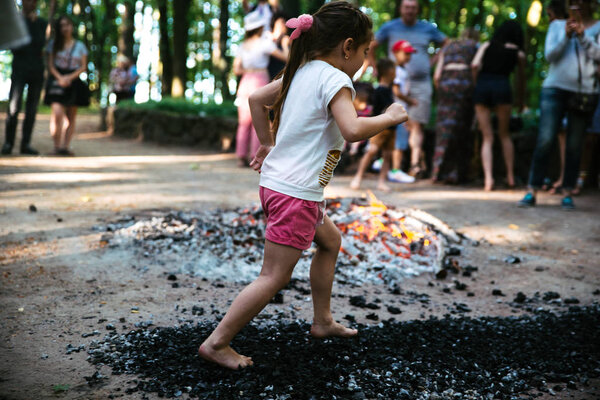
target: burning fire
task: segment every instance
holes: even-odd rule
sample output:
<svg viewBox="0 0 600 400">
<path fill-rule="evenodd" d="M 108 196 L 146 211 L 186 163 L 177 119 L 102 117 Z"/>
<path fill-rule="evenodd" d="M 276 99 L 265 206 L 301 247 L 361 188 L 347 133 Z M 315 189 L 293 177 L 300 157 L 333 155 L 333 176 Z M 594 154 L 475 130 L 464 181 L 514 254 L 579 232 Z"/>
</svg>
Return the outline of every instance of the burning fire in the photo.
<svg viewBox="0 0 600 400">
<path fill-rule="evenodd" d="M 421 248 L 430 246 L 435 237 L 429 229 L 425 229 L 425 233 L 412 230 L 406 226 L 405 217 L 396 218 L 388 213 L 388 207 L 383 204 L 372 192 L 368 191 L 369 205 L 367 206 L 352 205 L 352 211 L 364 217 L 360 219 L 347 224 L 342 222 L 336 224 L 341 231 L 346 235 L 352 236 L 356 239 L 366 243 L 379 239 L 390 254 L 400 257 L 409 258 L 413 252 L 420 253 Z M 342 252 L 348 253 L 343 247 Z"/>
</svg>

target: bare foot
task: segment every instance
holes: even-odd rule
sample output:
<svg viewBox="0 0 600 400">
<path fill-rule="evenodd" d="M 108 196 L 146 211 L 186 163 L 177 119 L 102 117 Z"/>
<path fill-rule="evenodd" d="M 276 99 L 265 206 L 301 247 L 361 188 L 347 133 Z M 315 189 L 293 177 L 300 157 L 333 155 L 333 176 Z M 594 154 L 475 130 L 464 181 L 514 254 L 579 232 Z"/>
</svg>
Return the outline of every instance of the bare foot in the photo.
<svg viewBox="0 0 600 400">
<path fill-rule="evenodd" d="M 351 182 L 350 184 L 350 188 L 356 190 L 357 190 L 360 188 L 361 180 L 360 178 L 354 177 Z"/>
<path fill-rule="evenodd" d="M 310 332 L 312 336 L 316 338 L 335 337 L 339 337 L 348 338 L 357 335 L 358 331 L 354 329 L 347 328 L 340 324 L 334 321 L 329 324 L 318 324 L 313 322 Z"/>
<path fill-rule="evenodd" d="M 487 192 L 492 191 L 494 187 L 494 180 L 486 180 L 484 186 L 484 190 Z"/>
<path fill-rule="evenodd" d="M 244 368 L 253 365 L 253 362 L 251 358 L 239 354 L 229 346 L 220 349 L 216 349 L 204 343 L 199 348 L 198 352 L 201 358 L 227 368 L 235 370 Z"/>
<path fill-rule="evenodd" d="M 382 182 L 379 182 L 377 186 L 377 190 L 379 190 L 385 192 L 389 192 L 391 190 L 390 187 L 386 184 Z"/>
</svg>

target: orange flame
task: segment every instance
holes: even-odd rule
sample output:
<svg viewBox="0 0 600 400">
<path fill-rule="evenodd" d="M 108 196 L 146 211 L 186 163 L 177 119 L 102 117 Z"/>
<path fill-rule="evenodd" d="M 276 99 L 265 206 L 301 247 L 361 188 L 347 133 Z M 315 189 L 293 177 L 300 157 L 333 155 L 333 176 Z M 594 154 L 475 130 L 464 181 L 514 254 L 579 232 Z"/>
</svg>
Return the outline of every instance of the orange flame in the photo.
<svg viewBox="0 0 600 400">
<path fill-rule="evenodd" d="M 431 245 L 431 241 L 423 237 L 432 233 L 427 228 L 425 234 L 420 232 L 414 232 L 407 228 L 403 222 L 404 217 L 397 221 L 385 216 L 388 207 L 379 200 L 376 197 L 371 191 L 367 191 L 370 203 L 368 207 L 360 206 L 355 206 L 355 210 L 363 214 L 372 216 L 365 221 L 355 221 L 349 224 L 339 226 L 344 233 L 350 233 L 357 239 L 366 242 L 371 241 L 377 237 L 381 233 L 387 233 L 395 238 L 400 239 L 409 244 L 413 242 L 423 240 L 423 245 L 427 246 Z M 382 242 L 387 250 L 393 255 L 405 257 L 407 253 L 398 252 L 394 250 L 385 241 L 385 237 L 382 237 Z M 405 244 L 399 246 L 406 248 Z"/>
</svg>

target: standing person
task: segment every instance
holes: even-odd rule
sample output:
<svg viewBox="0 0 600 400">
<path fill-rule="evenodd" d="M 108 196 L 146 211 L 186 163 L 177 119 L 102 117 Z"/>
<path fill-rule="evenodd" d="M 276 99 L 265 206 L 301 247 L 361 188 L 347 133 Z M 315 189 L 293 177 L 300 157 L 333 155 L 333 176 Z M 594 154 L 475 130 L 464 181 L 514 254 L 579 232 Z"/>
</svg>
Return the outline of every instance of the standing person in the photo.
<svg viewBox="0 0 600 400">
<path fill-rule="evenodd" d="M 54 39 L 48 43 L 48 67 L 50 75 L 44 100 L 51 108 L 50 130 L 54 143 L 54 150 L 53 155 L 74 156 L 74 154 L 70 149 L 70 143 L 74 133 L 78 106 L 83 106 L 89 104 L 89 93 L 84 83 L 80 80 L 79 75 L 87 70 L 88 51 L 84 44 L 73 37 L 73 23 L 68 16 L 63 15 L 56 20 L 54 28 Z"/>
<path fill-rule="evenodd" d="M 20 153 L 30 155 L 39 155 L 38 151 L 31 147 L 31 139 L 41 92 L 44 81 L 44 62 L 43 51 L 46 44 L 46 38 L 45 33 L 47 25 L 47 21 L 37 16 L 37 0 L 22 0 L 22 12 L 31 40 L 29 44 L 12 49 L 13 56 L 11 80 L 5 132 L 5 141 L 0 153 L 4 155 L 11 154 L 15 141 L 18 117 L 21 107 L 24 88 L 28 86 L 24 121 L 22 127 L 22 133 Z"/>
<path fill-rule="evenodd" d="M 423 176 L 425 166 L 422 149 L 424 138 L 424 132 L 423 127 L 429 122 L 431 107 L 432 89 L 430 75 L 431 64 L 428 54 L 428 47 L 432 42 L 441 47 L 447 43 L 447 37 L 432 24 L 426 21 L 418 20 L 419 8 L 418 0 L 402 0 L 400 4 L 400 18 L 388 22 L 382 25 L 375 35 L 375 41 L 371 45 L 371 51 L 369 56 L 370 64 L 375 67 L 375 50 L 382 42 L 387 42 L 389 58 L 394 59 L 392 48 L 395 43 L 400 40 L 408 40 L 417 51 L 406 66 L 410 83 L 410 97 L 416 99 L 417 104 L 409 107 L 408 112 L 410 121 L 408 127 L 410 133 L 409 142 L 411 150 L 411 168 L 409 172 L 412 176 Z"/>
<path fill-rule="evenodd" d="M 270 23 L 271 31 L 271 37 L 278 49 L 284 53 L 289 53 L 290 40 L 285 22 L 286 22 L 286 18 L 282 12 L 276 12 L 273 16 Z M 282 71 L 285 66 L 285 61 L 271 55 L 269 58 L 268 71 L 270 80 L 272 80 Z"/>
<path fill-rule="evenodd" d="M 379 174 L 377 189 L 386 192 L 390 190 L 389 186 L 386 184 L 387 174 L 389 170 L 391 158 L 391 154 L 394 148 L 395 138 L 395 126 L 383 130 L 376 135 L 370 138 L 367 150 L 361 159 L 356 173 L 350 184 L 351 189 L 359 189 L 364 174 L 372 161 L 381 150 L 383 161 Z M 396 75 L 394 62 L 386 58 L 378 60 L 377 66 L 379 79 L 378 81 L 379 85 L 375 89 L 372 97 L 373 111 L 373 115 L 378 115 L 383 114 L 386 110 L 394 101 L 392 86 Z"/>
<path fill-rule="evenodd" d="M 397 66 L 396 69 L 394 82 L 392 88 L 398 103 L 406 108 L 417 105 L 418 101 L 410 96 L 410 84 L 407 71 L 405 67 L 416 50 L 408 41 L 400 40 L 393 45 L 392 49 Z M 392 168 L 388 173 L 388 179 L 393 182 L 408 183 L 413 183 L 416 179 L 401 170 L 404 151 L 408 149 L 409 133 L 404 124 L 399 124 L 396 128 L 394 149 L 392 153 Z M 406 124 L 411 124 L 409 119 Z"/>
<path fill-rule="evenodd" d="M 567 122 L 565 117 L 562 122 L 561 127 L 558 133 L 559 154 L 560 164 L 560 174 L 558 179 L 548 188 L 550 193 L 555 194 L 562 192 L 562 185 L 564 177 L 566 138 L 566 130 Z M 551 0 L 546 9 L 549 23 L 551 23 L 555 20 L 566 20 L 568 16 L 566 9 L 564 0 Z M 549 186 L 548 184 L 543 186 Z M 552 181 L 547 180 L 548 182 Z"/>
<path fill-rule="evenodd" d="M 568 20 L 556 20 L 551 23 L 546 37 L 545 48 L 545 55 L 550 64 L 548 74 L 542 86 L 540 98 L 540 117 L 539 130 L 529 175 L 528 192 L 518 204 L 521 208 L 535 206 L 537 190 L 542 186 L 547 167 L 550 152 L 563 117 L 567 116 L 566 156 L 563 186 L 564 194 L 561 204 L 563 209 L 571 210 L 575 208 L 571 193 L 576 187 L 585 132 L 590 123 L 594 111 L 592 101 L 589 108 L 581 107 L 580 99 L 598 94 L 598 82 L 596 76 L 596 64 L 600 59 L 600 47 L 597 42 L 600 32 L 600 23 L 594 19 L 591 0 L 571 0 L 570 10 L 571 14 Z"/>
<path fill-rule="evenodd" d="M 471 127 L 473 119 L 473 103 L 472 99 L 474 84 L 470 66 L 478 47 L 478 32 L 472 28 L 465 28 L 458 40 L 454 40 L 447 44 L 442 51 L 434 72 L 434 84 L 437 89 L 436 144 L 433 160 L 433 182 L 442 182 L 455 183 L 467 181 L 468 167 L 471 156 Z"/>
<path fill-rule="evenodd" d="M 283 61 L 287 60 L 287 53 L 278 49 L 273 41 L 262 35 L 264 27 L 263 17 L 258 12 L 252 12 L 244 17 L 245 38 L 240 46 L 233 65 L 233 71 L 235 75 L 242 76 L 238 89 L 237 97 L 238 113 L 238 126 L 236 136 L 236 154 L 238 158 L 238 166 L 246 167 L 260 145 L 253 126 L 248 103 L 248 99 L 251 93 L 270 82 L 267 68 L 270 56 L 274 56 Z"/>
<path fill-rule="evenodd" d="M 524 73 L 526 56 L 522 50 L 523 44 L 523 32 L 521 26 L 515 21 L 509 20 L 500 25 L 492 37 L 491 41 L 482 44 L 472 62 L 473 75 L 477 77 L 473 97 L 477 121 L 482 134 L 481 156 L 484 173 L 484 191 L 490 191 L 494 189 L 493 168 L 493 143 L 494 137 L 491 114 L 494 110 L 498 123 L 498 134 L 501 140 L 506 170 L 507 185 L 512 188 L 515 184 L 513 167 L 514 163 L 514 149 L 509 130 L 509 123 L 513 98 L 510 83 L 510 76 L 514 69 L 518 66 L 516 79 L 517 93 L 516 107 L 521 113 L 524 103 L 525 78 Z"/>
<path fill-rule="evenodd" d="M 289 26 L 297 29 L 291 34 L 292 41 L 290 59 L 285 68 L 283 77 L 256 91 L 250 98 L 252 116 L 262 145 L 252 163 L 252 167 L 260 173 L 260 197 L 267 220 L 264 259 L 260 276 L 239 294 L 218 326 L 202 344 L 199 349 L 200 356 L 225 367 L 236 369 L 254 364 L 251 358 L 239 354 L 230 347 L 230 342 L 239 331 L 266 306 L 275 294 L 286 285 L 303 250 L 309 248 L 313 239 L 318 246 L 311 265 L 310 277 L 314 310 L 314 318 L 310 332 L 312 336 L 319 338 L 332 336 L 349 337 L 356 335 L 357 331 L 343 326 L 334 320 L 330 308 L 330 300 L 336 261 L 341 242 L 341 235 L 336 227 L 324 213 L 323 190 L 330 180 L 340 155 L 345 139 L 351 142 L 369 138 L 387 127 L 406 121 L 406 113 L 400 105 L 394 104 L 379 116 L 358 118 L 352 102 L 354 91 L 351 79 L 365 60 L 372 34 L 372 24 L 370 18 L 345 0 L 326 3 L 312 16 L 304 14 L 287 22 Z M 274 114 L 272 129 L 269 120 L 267 107 L 273 108 Z"/>
<path fill-rule="evenodd" d="M 136 70 L 128 57 L 120 53 L 117 57 L 117 66 L 110 71 L 109 80 L 111 84 L 113 93 L 115 93 L 117 103 L 122 100 L 133 99 L 135 95 L 135 85 L 138 78 Z"/>
</svg>

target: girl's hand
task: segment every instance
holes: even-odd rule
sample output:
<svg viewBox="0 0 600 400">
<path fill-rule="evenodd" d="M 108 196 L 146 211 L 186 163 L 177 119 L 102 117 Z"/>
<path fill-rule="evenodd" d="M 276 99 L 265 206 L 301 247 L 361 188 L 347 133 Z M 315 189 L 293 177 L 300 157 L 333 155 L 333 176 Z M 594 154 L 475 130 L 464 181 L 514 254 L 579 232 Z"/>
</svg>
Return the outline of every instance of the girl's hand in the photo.
<svg viewBox="0 0 600 400">
<path fill-rule="evenodd" d="M 255 156 L 250 163 L 249 166 L 260 173 L 264 160 L 271 150 L 273 146 L 269 146 L 261 145 L 258 149 Z"/>
<path fill-rule="evenodd" d="M 398 103 L 394 103 L 389 106 L 385 112 L 385 114 L 389 116 L 393 121 L 391 125 L 395 125 L 403 123 L 408 120 L 408 115 L 404 107 Z"/>
<path fill-rule="evenodd" d="M 66 77 L 64 76 L 60 76 L 62 77 L 58 78 L 58 83 L 60 87 L 66 88 L 70 86 L 71 85 L 71 81 Z"/>
</svg>

